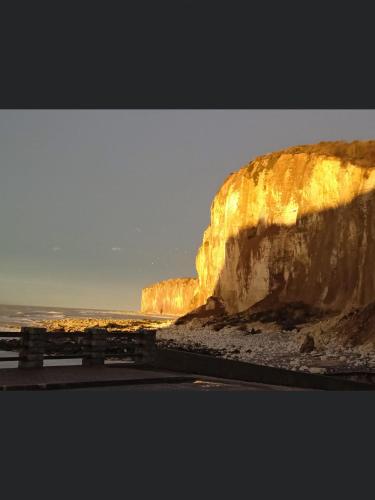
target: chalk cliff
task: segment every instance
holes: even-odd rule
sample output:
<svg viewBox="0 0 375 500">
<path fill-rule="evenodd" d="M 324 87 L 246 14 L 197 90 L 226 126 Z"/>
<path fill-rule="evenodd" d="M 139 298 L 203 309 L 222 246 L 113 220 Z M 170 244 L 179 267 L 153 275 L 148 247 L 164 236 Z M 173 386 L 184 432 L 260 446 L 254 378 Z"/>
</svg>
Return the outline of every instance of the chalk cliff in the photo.
<svg viewBox="0 0 375 500">
<path fill-rule="evenodd" d="M 228 312 L 240 312 L 262 300 L 277 302 L 299 301 L 325 309 L 341 310 L 348 306 L 361 306 L 375 300 L 375 161 L 375 141 L 356 141 L 351 143 L 329 142 L 291 148 L 259 157 L 228 177 L 216 195 L 211 206 L 211 221 L 203 236 L 203 241 L 196 258 L 198 284 L 174 288 L 156 284 L 145 290 L 145 303 L 157 308 L 161 303 L 164 311 L 179 314 L 184 310 L 204 304 L 210 296 L 221 297 Z"/>
<path fill-rule="evenodd" d="M 162 281 L 149 286 L 142 290 L 141 305 L 141 311 L 147 313 L 169 314 L 178 315 L 183 314 L 194 308 L 195 304 L 193 301 L 194 295 L 196 294 L 198 281 L 196 278 L 176 278 Z"/>
</svg>

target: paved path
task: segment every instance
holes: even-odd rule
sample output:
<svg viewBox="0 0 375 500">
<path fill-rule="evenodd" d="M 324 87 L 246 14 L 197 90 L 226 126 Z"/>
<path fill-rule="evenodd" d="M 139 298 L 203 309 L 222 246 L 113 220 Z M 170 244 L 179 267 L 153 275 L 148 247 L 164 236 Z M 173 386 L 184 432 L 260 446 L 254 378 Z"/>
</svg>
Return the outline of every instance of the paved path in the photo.
<svg viewBox="0 0 375 500">
<path fill-rule="evenodd" d="M 242 390 L 250 391 L 295 390 L 293 388 L 278 386 L 213 378 L 161 370 L 152 370 L 121 366 L 88 367 L 76 366 L 54 366 L 41 369 L 20 369 L 16 368 L 0 369 L 0 390 L 76 389 L 91 388 L 131 390 L 194 390 L 198 391 L 219 390 Z"/>
</svg>

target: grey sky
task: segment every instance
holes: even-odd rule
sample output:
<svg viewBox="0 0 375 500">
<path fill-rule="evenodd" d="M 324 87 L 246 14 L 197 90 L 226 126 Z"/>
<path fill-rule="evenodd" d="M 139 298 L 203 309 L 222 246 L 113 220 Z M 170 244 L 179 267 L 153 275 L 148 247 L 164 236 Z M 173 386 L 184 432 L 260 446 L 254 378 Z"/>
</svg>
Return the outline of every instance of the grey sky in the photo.
<svg viewBox="0 0 375 500">
<path fill-rule="evenodd" d="M 141 287 L 158 280 L 173 277 L 195 275 L 195 255 L 201 241 L 203 231 L 209 222 L 209 209 L 213 196 L 229 173 L 239 168 L 254 156 L 289 146 L 326 140 L 375 138 L 375 110 L 138 110 L 0 110 L 0 303 L 124 309 L 139 309 Z"/>
</svg>

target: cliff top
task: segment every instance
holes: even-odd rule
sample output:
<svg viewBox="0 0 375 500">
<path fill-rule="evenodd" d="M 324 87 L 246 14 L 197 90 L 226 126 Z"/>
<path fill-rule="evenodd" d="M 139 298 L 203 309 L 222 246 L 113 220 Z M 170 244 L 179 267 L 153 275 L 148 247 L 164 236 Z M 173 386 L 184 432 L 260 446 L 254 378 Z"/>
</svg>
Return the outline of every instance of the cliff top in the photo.
<svg viewBox="0 0 375 500">
<path fill-rule="evenodd" d="M 217 195 L 232 177 L 238 174 L 242 174 L 247 171 L 251 173 L 252 168 L 258 162 L 262 160 L 267 160 L 269 164 L 267 168 L 274 164 L 282 155 L 295 155 L 302 154 L 319 156 L 324 157 L 335 157 L 342 160 L 343 163 L 351 163 L 357 166 L 367 168 L 375 167 L 375 140 L 356 140 L 351 142 L 345 141 L 323 141 L 318 143 L 292 146 L 276 151 L 257 156 L 244 165 L 238 170 L 231 172 L 220 187 L 216 194 Z"/>
<path fill-rule="evenodd" d="M 197 281 L 197 278 L 189 277 L 182 277 L 178 278 L 172 278 L 163 280 L 156 282 L 142 288 L 145 289 L 152 288 L 156 286 L 175 283 L 173 284 L 185 284 L 193 281 Z"/>
<path fill-rule="evenodd" d="M 247 167 L 255 161 L 266 158 L 269 159 L 276 159 L 282 155 L 287 154 L 310 154 L 326 156 L 333 156 L 341 159 L 346 162 L 351 162 L 357 165 L 367 167 L 375 167 L 375 140 L 356 140 L 351 142 L 343 141 L 326 141 L 312 144 L 293 146 L 277 151 L 258 156 L 249 162 L 246 166 Z"/>
</svg>

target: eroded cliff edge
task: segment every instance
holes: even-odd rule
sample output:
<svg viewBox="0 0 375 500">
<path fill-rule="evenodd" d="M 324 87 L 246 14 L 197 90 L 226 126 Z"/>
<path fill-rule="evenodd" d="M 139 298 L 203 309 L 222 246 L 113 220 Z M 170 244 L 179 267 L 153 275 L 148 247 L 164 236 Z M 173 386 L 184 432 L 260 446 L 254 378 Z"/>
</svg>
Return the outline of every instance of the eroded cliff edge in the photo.
<svg viewBox="0 0 375 500">
<path fill-rule="evenodd" d="M 342 310 L 348 307 L 366 305 L 375 299 L 375 177 L 375 141 L 356 141 L 351 143 L 331 142 L 295 147 L 258 157 L 226 179 L 212 202 L 210 224 L 203 236 L 203 241 L 196 258 L 198 280 L 189 286 L 175 287 L 170 280 L 156 284 L 144 290 L 142 294 L 142 311 L 181 314 L 202 304 L 211 296 L 220 297 L 229 313 L 241 312 L 263 299 L 275 303 L 300 301 L 323 309 Z"/>
</svg>

